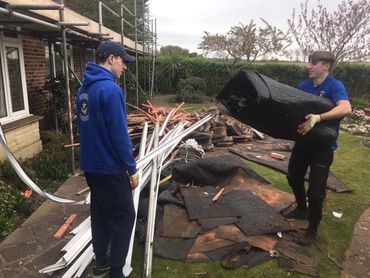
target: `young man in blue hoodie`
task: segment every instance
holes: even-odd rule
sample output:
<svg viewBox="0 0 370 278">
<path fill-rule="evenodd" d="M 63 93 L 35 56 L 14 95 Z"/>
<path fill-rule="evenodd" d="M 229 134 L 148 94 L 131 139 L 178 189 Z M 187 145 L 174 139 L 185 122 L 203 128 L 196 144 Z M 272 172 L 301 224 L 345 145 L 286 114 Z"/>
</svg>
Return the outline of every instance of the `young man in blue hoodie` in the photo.
<svg viewBox="0 0 370 278">
<path fill-rule="evenodd" d="M 297 208 L 286 215 L 287 218 L 308 219 L 310 225 L 303 236 L 296 241 L 302 245 L 309 245 L 313 243 L 317 236 L 318 227 L 322 217 L 323 204 L 326 194 L 326 185 L 330 167 L 333 161 L 333 152 L 337 147 L 337 143 L 330 145 L 326 145 L 319 142 L 312 143 L 296 142 L 293 148 L 288 168 L 288 181 L 293 190 L 297 204 Z M 351 107 L 346 90 L 342 82 L 330 75 L 335 61 L 335 57 L 333 53 L 326 51 L 315 51 L 309 57 L 309 61 L 308 70 L 310 78 L 303 81 L 298 85 L 298 88 L 308 93 L 320 96 L 331 100 L 337 105 L 331 110 L 321 114 L 310 114 L 305 117 L 305 121 L 297 127 L 299 133 L 304 136 L 307 133 L 319 122 L 335 119 L 339 119 L 351 113 Z M 309 166 L 310 167 L 309 184 L 307 194 L 304 185 L 304 178 Z M 308 199 L 308 208 L 306 202 L 306 194 Z M 339 123 L 336 130 L 339 134 Z"/>
<path fill-rule="evenodd" d="M 81 168 L 85 173 L 86 180 L 91 190 L 91 218 L 92 240 L 96 261 L 96 265 L 93 270 L 94 277 L 102 277 L 109 273 L 110 278 L 124 278 L 122 270 L 127 254 L 135 216 L 132 195 L 132 191 L 138 184 L 138 176 L 136 170 L 136 162 L 133 156 L 133 150 L 127 127 L 127 118 L 125 102 L 125 93 L 115 82 L 127 68 L 126 63 L 132 62 L 136 59 L 129 55 L 121 44 L 111 41 L 101 42 L 96 51 L 96 63 L 88 63 L 84 75 L 83 83 L 77 94 L 77 109 L 80 134 L 80 158 Z M 106 254 L 110 243 L 110 257 Z"/>
</svg>

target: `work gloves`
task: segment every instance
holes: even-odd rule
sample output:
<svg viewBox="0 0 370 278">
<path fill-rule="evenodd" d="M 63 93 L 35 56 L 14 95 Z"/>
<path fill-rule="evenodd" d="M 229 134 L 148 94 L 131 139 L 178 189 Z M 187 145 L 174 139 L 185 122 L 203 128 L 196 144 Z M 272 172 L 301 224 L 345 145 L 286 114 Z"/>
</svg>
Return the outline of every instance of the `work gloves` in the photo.
<svg viewBox="0 0 370 278">
<path fill-rule="evenodd" d="M 305 121 L 298 126 L 298 133 L 301 133 L 299 134 L 304 135 L 310 131 L 315 125 L 317 123 L 321 121 L 321 116 L 316 114 L 310 114 L 306 116 L 305 117 Z"/>
<path fill-rule="evenodd" d="M 138 185 L 139 183 L 139 175 L 137 171 L 135 174 L 129 176 L 129 179 L 131 183 L 131 187 L 133 191 Z"/>
</svg>

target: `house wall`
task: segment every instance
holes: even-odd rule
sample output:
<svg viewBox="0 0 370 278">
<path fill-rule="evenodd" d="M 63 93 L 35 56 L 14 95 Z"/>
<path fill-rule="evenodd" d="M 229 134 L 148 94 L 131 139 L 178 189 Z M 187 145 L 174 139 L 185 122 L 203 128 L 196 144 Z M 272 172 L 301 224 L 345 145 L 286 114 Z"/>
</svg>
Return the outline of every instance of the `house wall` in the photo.
<svg viewBox="0 0 370 278">
<path fill-rule="evenodd" d="M 78 78 L 82 81 L 84 70 L 85 72 L 85 67 L 88 61 L 87 52 L 86 48 L 85 48 L 82 46 L 75 46 L 74 44 L 73 49 L 73 55 L 74 71 Z"/>
<path fill-rule="evenodd" d="M 14 155 L 18 159 L 23 159 L 32 157 L 42 151 L 42 142 L 40 138 L 39 123 L 40 117 L 34 116 L 33 117 L 29 117 L 27 121 L 16 123 L 7 124 L 3 126 L 5 132 L 5 136 L 8 143 L 8 146 Z M 0 147 L 0 160 L 2 161 L 6 159 L 6 156 L 3 149 Z"/>
<path fill-rule="evenodd" d="M 42 88 L 44 85 L 47 75 L 48 75 L 47 70 L 45 54 L 45 47 L 44 42 L 36 38 L 28 36 L 23 36 L 22 39 L 24 59 L 26 76 L 27 90 L 28 91 L 29 109 L 31 114 L 40 115 L 44 115 L 45 111 L 47 107 L 48 98 L 50 97 L 48 92 Z"/>
</svg>

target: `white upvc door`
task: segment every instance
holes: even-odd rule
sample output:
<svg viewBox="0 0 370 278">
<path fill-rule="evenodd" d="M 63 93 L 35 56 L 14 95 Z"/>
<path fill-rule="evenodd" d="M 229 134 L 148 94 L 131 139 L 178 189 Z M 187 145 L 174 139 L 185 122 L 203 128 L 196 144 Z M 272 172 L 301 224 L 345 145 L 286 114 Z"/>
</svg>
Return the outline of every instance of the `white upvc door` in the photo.
<svg viewBox="0 0 370 278">
<path fill-rule="evenodd" d="M 16 120 L 25 117 L 29 115 L 28 98 L 24 62 L 22 43 L 21 39 L 10 38 L 4 37 L 0 32 L 0 53 L 1 67 L 0 74 L 1 72 L 0 89 L 0 121 L 2 124 Z"/>
</svg>

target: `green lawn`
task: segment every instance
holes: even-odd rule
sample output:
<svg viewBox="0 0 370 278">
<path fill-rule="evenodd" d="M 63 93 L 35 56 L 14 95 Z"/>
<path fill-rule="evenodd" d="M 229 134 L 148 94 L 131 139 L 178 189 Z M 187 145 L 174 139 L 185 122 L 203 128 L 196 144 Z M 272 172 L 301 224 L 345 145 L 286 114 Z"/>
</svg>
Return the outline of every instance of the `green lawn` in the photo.
<svg viewBox="0 0 370 278">
<path fill-rule="evenodd" d="M 200 111 L 201 110 L 205 108 L 206 109 L 212 105 L 214 104 L 211 102 L 206 102 L 204 103 L 185 103 L 185 105 L 181 108 L 184 108 L 186 112 Z M 169 102 L 169 105 L 172 107 L 176 107 L 181 103 L 173 102 Z"/>
<path fill-rule="evenodd" d="M 336 265 L 327 257 L 329 253 L 340 260 L 344 260 L 346 250 L 349 246 L 351 239 L 355 223 L 365 209 L 370 207 L 370 188 L 369 184 L 370 176 L 369 166 L 370 162 L 370 149 L 364 146 L 361 142 L 361 138 L 343 133 L 340 137 L 340 148 L 336 151 L 334 163 L 332 167 L 332 172 L 345 183 L 353 189 L 354 193 L 336 193 L 328 192 L 324 212 L 323 220 L 319 232 L 320 240 L 318 243 L 319 249 L 315 246 L 307 248 L 311 255 L 319 259 L 320 263 L 320 271 L 321 277 L 340 277 L 340 271 Z M 153 263 L 153 277 L 287 277 L 287 272 L 279 266 L 275 260 L 273 260 L 250 269 L 226 270 L 222 268 L 218 262 L 193 264 L 163 259 L 155 256 Z M 245 162 L 249 165 L 278 188 L 285 190 L 290 190 L 284 175 L 268 168 L 249 162 Z M 142 277 L 144 248 L 142 243 L 136 243 L 134 251 L 133 263 L 134 271 L 131 277 Z M 340 210 L 344 212 L 343 217 L 339 219 L 333 217 L 332 212 Z M 305 277 L 302 275 L 294 273 L 288 277 Z M 200 273 L 207 273 L 207 275 L 200 275 Z"/>
</svg>

